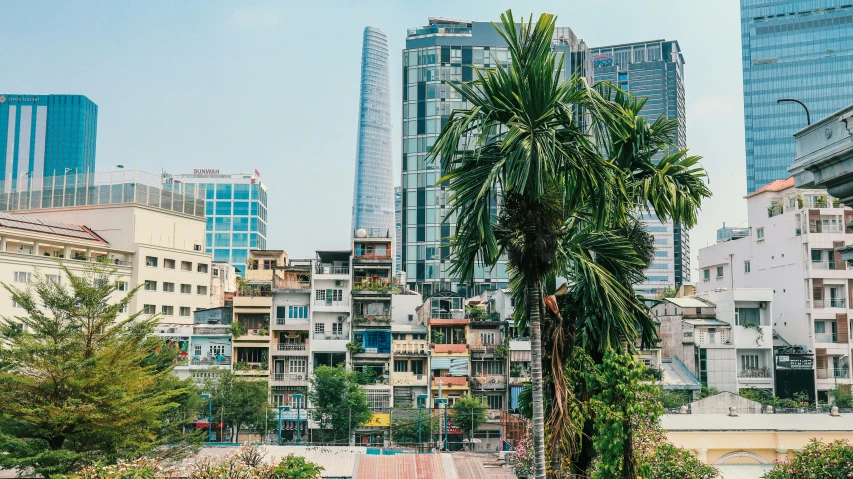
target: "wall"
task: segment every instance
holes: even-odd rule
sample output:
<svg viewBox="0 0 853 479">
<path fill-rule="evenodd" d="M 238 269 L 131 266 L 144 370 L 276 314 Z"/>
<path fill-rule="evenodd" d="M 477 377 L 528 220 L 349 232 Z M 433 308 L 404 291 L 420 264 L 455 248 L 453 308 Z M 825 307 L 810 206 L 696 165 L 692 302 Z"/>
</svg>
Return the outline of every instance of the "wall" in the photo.
<svg viewBox="0 0 853 479">
<path fill-rule="evenodd" d="M 392 295 L 391 302 L 391 324 L 410 325 L 418 324 L 418 317 L 416 309 L 423 303 L 422 296 L 417 293 L 412 294 L 406 294 Z M 413 320 L 409 322 L 409 315 L 413 315 Z"/>
</svg>

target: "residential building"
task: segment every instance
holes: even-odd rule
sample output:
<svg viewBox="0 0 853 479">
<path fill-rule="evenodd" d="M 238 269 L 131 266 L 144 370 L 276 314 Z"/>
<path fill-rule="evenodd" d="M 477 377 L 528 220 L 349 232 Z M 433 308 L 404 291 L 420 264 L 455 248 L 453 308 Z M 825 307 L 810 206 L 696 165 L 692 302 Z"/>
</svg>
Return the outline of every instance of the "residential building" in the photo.
<svg viewBox="0 0 853 479">
<path fill-rule="evenodd" d="M 386 35 L 379 29 L 369 26 L 364 28 L 362 51 L 358 131 L 353 194 L 352 217 L 352 230 L 364 229 L 393 230 L 395 225 L 393 165 L 392 153 L 389 55 Z"/>
<path fill-rule="evenodd" d="M 427 338 L 428 328 L 416 311 L 423 302 L 422 298 L 419 294 L 404 290 L 391 296 L 391 362 L 393 366 L 390 370 L 390 383 L 393 387 L 393 406 L 397 407 L 404 403 L 416 406 L 418 396 L 429 394 L 430 375 L 429 366 L 430 346 Z"/>
<path fill-rule="evenodd" d="M 716 238 L 717 242 L 743 238 L 749 236 L 750 232 L 749 228 L 743 227 L 727 227 L 723 222 L 723 227 L 717 230 Z"/>
<path fill-rule="evenodd" d="M 435 17 L 429 19 L 428 25 L 409 29 L 403 54 L 402 79 L 403 111 L 402 123 L 401 244 L 401 270 L 406 272 L 408 288 L 422 293 L 426 297 L 440 291 L 459 291 L 465 296 L 478 294 L 483 290 L 505 287 L 509 281 L 504 260 L 492 269 L 475 268 L 474 287 L 463 286 L 447 272 L 452 260 L 448 246 L 455 227 L 453 217 L 444 222 L 450 193 L 447 183 L 436 184 L 441 176 L 438 162 L 427 161 L 427 154 L 452 111 L 469 106 L 450 85 L 450 81 L 469 81 L 475 79 L 474 68 L 483 69 L 508 66 L 509 54 L 506 44 L 491 22 L 479 22 Z M 567 76 L 577 73 L 592 80 L 586 45 L 569 28 L 559 27 L 554 31 L 553 48 L 565 58 L 563 73 Z M 584 124 L 585 114 L 579 111 L 576 115 L 579 122 Z"/>
<path fill-rule="evenodd" d="M 165 183 L 195 185 L 204 191 L 206 224 L 205 251 L 213 256 L 213 260 L 219 262 L 227 262 L 234 266 L 240 276 L 245 274 L 249 250 L 265 250 L 267 246 L 268 202 L 268 187 L 261 181 L 258 169 L 250 174 L 220 174 L 219 169 L 197 169 L 191 174 L 164 175 Z"/>
<path fill-rule="evenodd" d="M 127 282 L 120 290 L 127 292 L 133 286 L 134 250 L 122 249 L 110 243 L 86 226 L 55 221 L 45 221 L 27 216 L 0 213 L 0 281 L 19 288 L 26 288 L 28 282 L 34 279 L 34 275 L 39 274 L 45 279 L 65 284 L 67 280 L 57 260 L 61 259 L 63 265 L 76 274 L 82 274 L 93 262 L 104 261 L 114 269 L 118 280 Z M 0 317 L 11 318 L 24 314 L 24 310 L 12 300 L 11 295 L 4 289 L 0 288 Z M 116 301 L 123 293 L 119 291 L 114 294 Z"/>
<path fill-rule="evenodd" d="M 458 399 L 470 393 L 470 356 L 467 342 L 470 320 L 465 314 L 463 297 L 449 293 L 440 293 L 427 298 L 417 311 L 420 320 L 427 325 L 431 351 L 430 362 L 431 388 L 429 405 L 436 398 L 448 399 L 448 407 L 452 407 L 453 403 Z"/>
<path fill-rule="evenodd" d="M 0 94 L 0 160 L 4 166 L 0 170 L 0 179 L 3 183 L 3 193 L 29 189 L 33 181 L 39 181 L 46 178 L 50 184 L 53 179 L 70 171 L 81 175 L 95 172 L 95 164 L 98 106 L 85 96 L 57 94 L 44 95 L 30 94 Z"/>
<path fill-rule="evenodd" d="M 747 196 L 748 218 L 750 236 L 723 242 L 700 249 L 698 259 L 703 278 L 697 285 L 701 294 L 723 288 L 770 288 L 773 292 L 773 331 L 791 345 L 799 345 L 815 356 L 816 389 L 804 382 L 796 388 L 816 395 L 821 402 L 827 402 L 827 392 L 837 384 L 850 384 L 850 292 L 853 285 L 853 273 L 834 249 L 853 242 L 853 231 L 845 226 L 853 219 L 853 210 L 842 206 L 823 189 L 795 188 L 793 178 L 773 182 Z"/>
<path fill-rule="evenodd" d="M 232 309 L 221 307 L 194 311 L 194 324 L 182 324 L 160 323 L 155 330 L 155 335 L 165 340 L 167 348 L 174 349 L 177 353 L 176 365 L 173 371 L 180 379 L 192 378 L 197 384 L 202 385 L 207 381 L 215 378 L 219 371 L 231 369 L 232 344 L 230 328 Z"/>
<path fill-rule="evenodd" d="M 508 406 L 510 355 L 507 321 L 501 320 L 498 313 L 489 312 L 487 299 L 474 298 L 467 300 L 466 309 L 467 316 L 470 320 L 468 334 L 468 343 L 470 358 L 470 390 L 473 397 L 480 399 L 487 408 L 487 414 L 490 420 L 496 421 L 500 420 L 500 411 L 505 411 Z M 487 426 L 480 431 L 489 430 Z"/>
<path fill-rule="evenodd" d="M 812 119 L 822 118 L 848 105 L 853 97 L 853 85 L 847 80 L 853 68 L 853 5 L 843 0 L 794 0 L 782 2 L 766 2 L 762 0 L 741 0 L 741 25 L 747 184 L 747 192 L 751 193 L 770 182 L 789 178 L 788 168 L 795 159 L 795 132 L 809 124 L 808 115 L 800 105 L 789 102 L 778 103 L 779 99 L 788 98 L 804 102 Z"/>
<path fill-rule="evenodd" d="M 213 262 L 211 266 L 211 283 L 210 287 L 211 307 L 214 308 L 223 307 L 228 302 L 233 300 L 233 293 L 237 290 L 236 273 L 236 269 L 228 263 L 222 262 Z"/>
<path fill-rule="evenodd" d="M 283 250 L 251 250 L 246 265 L 245 279 L 241 281 L 233 300 L 235 332 L 233 338 L 234 360 L 234 373 L 261 379 L 269 379 L 270 350 L 273 334 L 270 322 L 273 306 L 273 286 L 284 276 L 278 266 L 288 265 L 288 256 Z"/>
<path fill-rule="evenodd" d="M 633 94 L 647 99 L 640 114 L 650 122 L 662 118 L 679 121 L 673 145 L 678 150 L 687 149 L 684 68 L 685 62 L 677 40 L 654 40 L 590 48 L 593 59 L 595 82 L 605 81 Z M 651 297 L 668 287 L 677 287 L 691 282 L 689 230 L 671 221 L 661 221 L 655 214 L 642 214 L 642 221 L 654 238 L 655 250 L 654 262 L 645 270 L 646 280 L 634 287 L 637 292 Z M 664 155 L 658 154 L 655 160 L 659 160 Z"/>
<path fill-rule="evenodd" d="M 85 260 L 92 257 L 103 256 L 115 265 L 129 264 L 129 288 L 143 285 L 129 305 L 129 311 L 140 311 L 152 315 L 157 314 L 164 323 L 192 324 L 192 310 L 210 308 L 211 258 L 203 250 L 204 220 L 197 216 L 134 202 L 120 203 L 36 209 L 15 212 L 29 223 L 39 222 L 48 226 L 55 222 L 66 222 L 83 226 L 86 230 L 98 236 L 114 250 L 122 254 L 109 254 L 104 250 L 93 247 L 86 250 L 70 244 L 62 245 L 65 251 L 60 251 L 56 242 L 40 245 L 39 254 Z"/>
<path fill-rule="evenodd" d="M 661 361 L 657 368 L 670 374 L 660 378 L 665 388 L 674 380 L 679 389 L 695 390 L 691 383 L 698 378 L 698 385 L 737 394 L 740 390 L 749 388 L 774 389 L 773 373 L 774 369 L 772 330 L 771 324 L 773 292 L 769 289 L 740 289 L 712 290 L 700 296 L 665 299 L 650 310 L 657 322 L 661 345 L 660 349 Z"/>
<path fill-rule="evenodd" d="M 334 366 L 341 364 L 351 366 L 347 345 L 351 341 L 352 285 L 351 266 L 352 250 L 325 250 L 316 252 L 312 282 L 313 298 L 311 304 L 311 360 L 309 364 L 309 374 L 319 365 Z"/>
</svg>

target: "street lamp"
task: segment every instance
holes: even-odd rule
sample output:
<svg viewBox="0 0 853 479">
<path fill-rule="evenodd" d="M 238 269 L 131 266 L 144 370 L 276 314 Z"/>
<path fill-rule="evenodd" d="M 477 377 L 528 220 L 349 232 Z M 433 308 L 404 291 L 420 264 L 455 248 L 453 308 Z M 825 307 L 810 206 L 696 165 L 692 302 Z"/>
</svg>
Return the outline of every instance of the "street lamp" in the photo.
<svg viewBox="0 0 853 479">
<path fill-rule="evenodd" d="M 212 430 L 212 398 L 211 394 L 205 393 L 200 394 L 200 398 L 208 400 L 209 407 L 208 438 L 208 442 L 213 442 L 214 436 Z"/>
<path fill-rule="evenodd" d="M 422 427 L 422 409 L 426 402 L 427 394 L 420 394 L 417 396 L 418 406 L 418 453 L 422 452 L 421 451 L 422 443 L 422 437 L 421 433 Z"/>
<path fill-rule="evenodd" d="M 444 404 L 444 437 L 442 441 L 443 447 L 446 452 L 448 447 L 449 442 L 448 433 L 447 410 L 448 398 L 436 398 L 435 400 L 436 406 L 439 412 L 439 418 L 441 414 L 441 404 Z M 439 436 L 441 439 L 441 431 L 439 427 Z"/>
<path fill-rule="evenodd" d="M 296 400 L 297 406 L 297 427 L 296 432 L 297 436 L 297 440 L 296 444 L 299 445 L 300 443 L 301 409 L 301 402 L 303 395 L 301 394 L 292 394 L 291 397 Z"/>
<path fill-rule="evenodd" d="M 807 125 L 810 125 L 810 113 L 808 108 L 804 102 L 800 100 L 791 98 L 783 98 L 777 100 L 777 105 L 778 103 L 787 102 L 792 102 L 800 104 L 805 110 L 807 117 Z"/>
</svg>

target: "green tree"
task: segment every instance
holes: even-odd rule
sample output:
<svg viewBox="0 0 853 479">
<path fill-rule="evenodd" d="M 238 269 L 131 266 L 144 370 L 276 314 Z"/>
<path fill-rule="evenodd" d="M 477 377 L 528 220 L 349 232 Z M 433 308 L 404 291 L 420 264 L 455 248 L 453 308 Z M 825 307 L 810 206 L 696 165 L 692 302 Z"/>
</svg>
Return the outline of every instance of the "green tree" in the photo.
<svg viewBox="0 0 853 479">
<path fill-rule="evenodd" d="M 712 479 L 717 477 L 719 473 L 716 468 L 704 463 L 694 456 L 691 452 L 668 443 L 659 445 L 648 459 L 651 473 L 650 477 L 657 479 Z"/>
<path fill-rule="evenodd" d="M 273 472 L 273 477 L 270 479 L 320 479 L 324 468 L 308 461 L 303 457 L 291 454 L 282 459 Z"/>
<path fill-rule="evenodd" d="M 359 385 L 357 379 L 358 372 L 348 371 L 341 366 L 336 367 L 320 366 L 314 369 L 314 373 L 310 380 L 311 386 L 308 392 L 308 398 L 312 406 L 310 413 L 312 419 L 316 421 L 328 441 L 328 437 L 331 431 L 331 442 L 336 445 L 340 434 L 349 434 L 353 430 L 368 422 L 372 416 L 364 390 Z M 347 437 L 347 444 L 351 438 Z"/>
<path fill-rule="evenodd" d="M 268 398 L 268 382 L 242 378 L 229 371 L 215 370 L 205 384 L 204 391 L 212 396 L 213 424 L 221 421 L 225 427 L 231 429 L 231 442 L 239 442 L 239 429 L 262 430 L 266 428 L 270 410 Z M 199 415 L 206 418 L 209 412 L 209 407 L 205 399 L 200 404 Z"/>
<path fill-rule="evenodd" d="M 766 479 L 846 479 L 853 477 L 853 446 L 847 440 L 840 440 L 829 443 L 822 443 L 813 438 L 808 445 L 800 451 L 796 452 L 793 460 L 776 464 L 772 470 L 762 476 Z"/>
<path fill-rule="evenodd" d="M 838 384 L 834 389 L 830 391 L 831 396 L 833 397 L 834 405 L 840 408 L 853 408 L 853 388 L 849 385 Z"/>
<path fill-rule="evenodd" d="M 120 459 L 131 459 L 146 454 L 156 457 L 164 453 L 187 452 L 197 446 L 198 436 L 179 436 L 179 432 L 192 416 L 181 406 L 193 391 L 189 381 L 177 381 L 171 373 L 175 357 L 153 333 L 158 318 L 147 318 L 138 313 L 119 316 L 129 305 L 138 288 L 125 293 L 119 290 L 120 283 L 113 270 L 102 264 L 91 265 L 80 275 L 58 263 L 67 280 L 62 286 L 37 273 L 26 288 L 2 284 L 22 310 L 22 315 L 0 319 L 0 405 L 0 467 L 28 470 L 45 477 L 72 472 L 94 462 L 113 463 Z M 179 447 L 162 447 L 168 443 Z"/>
<path fill-rule="evenodd" d="M 431 436 L 434 432 L 439 430 L 439 421 L 436 415 L 430 413 L 430 410 L 426 408 L 417 409 L 412 404 L 403 402 L 395 405 L 394 409 L 391 412 L 391 422 L 392 436 L 395 443 L 406 446 L 418 445 L 420 436 L 420 445 L 427 445 L 431 440 Z M 419 423 L 420 425 L 420 435 L 419 433 Z"/>
<path fill-rule="evenodd" d="M 470 396 L 466 396 L 456 400 L 451 410 L 451 417 L 453 424 L 460 428 L 463 434 L 468 436 L 470 443 L 473 444 L 473 434 L 487 419 L 486 410 L 486 406 L 481 399 Z"/>
</svg>

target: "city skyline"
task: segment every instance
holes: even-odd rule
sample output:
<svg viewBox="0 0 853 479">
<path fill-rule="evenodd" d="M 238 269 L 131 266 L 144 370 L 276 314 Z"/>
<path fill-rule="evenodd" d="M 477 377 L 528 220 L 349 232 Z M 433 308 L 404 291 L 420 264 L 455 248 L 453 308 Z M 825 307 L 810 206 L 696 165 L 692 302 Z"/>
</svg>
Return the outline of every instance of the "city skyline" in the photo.
<svg viewBox="0 0 853 479">
<path fill-rule="evenodd" d="M 31 14 L 39 5 L 4 5 L 3 12 L 24 20 L 1 31 L 0 40 L 32 44 L 38 55 L 9 52 L 9 60 L 17 66 L 4 75 L 5 91 L 47 92 L 62 91 L 85 94 L 99 105 L 98 169 L 107 169 L 114 164 L 150 171 L 188 172 L 201 167 L 239 172 L 235 163 L 247 162 L 263 171 L 266 178 L 282 178 L 284 182 L 270 201 L 270 247 L 280 247 L 299 257 L 314 249 L 343 247 L 351 233 L 352 149 L 357 131 L 357 84 L 352 79 L 358 76 L 363 26 L 374 25 L 388 33 L 392 84 L 391 97 L 393 116 L 401 109 L 400 72 L 405 30 L 434 15 L 495 22 L 503 9 L 484 2 L 436 2 L 424 5 L 328 8 L 327 23 L 337 34 L 317 37 L 317 49 L 335 50 L 335 62 L 314 62 L 315 56 L 300 48 L 284 48 L 303 39 L 315 29 L 296 21 L 318 6 L 282 6 L 253 2 L 238 6 L 190 4 L 155 7 L 123 6 L 105 10 L 115 15 L 110 25 L 88 28 L 104 10 L 84 6 L 72 9 L 53 2 L 39 25 L 51 26 L 46 34 L 32 36 Z M 694 248 L 713 242 L 715 232 L 725 219 L 732 227 L 745 219 L 743 166 L 742 85 L 740 77 L 739 9 L 736 2 L 712 6 L 665 2 L 649 6 L 617 1 L 610 15 L 603 17 L 594 9 L 545 0 L 515 10 L 519 16 L 546 11 L 557 14 L 559 24 L 573 26 L 577 35 L 592 46 L 661 38 L 677 38 L 691 61 L 687 90 L 688 132 L 715 132 L 732 140 L 720 142 L 705 134 L 691 134 L 690 152 L 705 156 L 715 194 L 700 215 L 700 221 L 691 238 Z M 395 179 L 399 179 L 400 124 L 393 125 Z M 74 51 L 92 51 L 85 61 Z M 327 122 L 330 111 L 343 120 Z M 742 217 L 727 215 L 726 211 L 744 211 Z M 162 114 L 166 105 L 178 114 Z"/>
<path fill-rule="evenodd" d="M 796 0 L 785 3 L 768 4 L 757 0 L 741 0 L 744 114 L 745 127 L 747 192 L 751 193 L 774 180 L 783 180 L 791 176 L 787 170 L 796 156 L 794 133 L 808 125 L 809 120 L 816 121 L 849 105 L 853 99 L 853 86 L 849 81 L 853 65 L 853 7 L 848 2 L 839 0 Z M 778 103 L 780 98 L 803 102 L 809 113 L 793 101 Z"/>
</svg>

